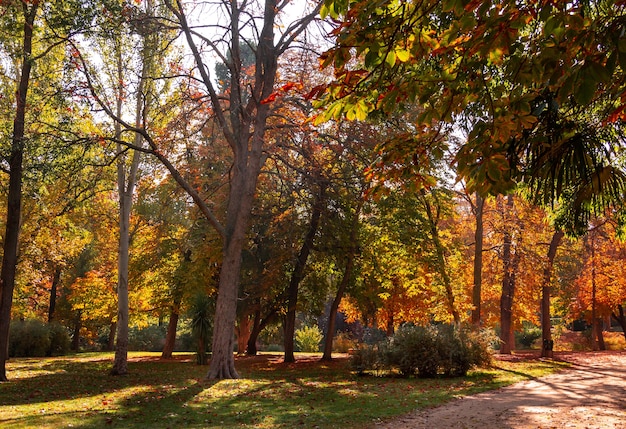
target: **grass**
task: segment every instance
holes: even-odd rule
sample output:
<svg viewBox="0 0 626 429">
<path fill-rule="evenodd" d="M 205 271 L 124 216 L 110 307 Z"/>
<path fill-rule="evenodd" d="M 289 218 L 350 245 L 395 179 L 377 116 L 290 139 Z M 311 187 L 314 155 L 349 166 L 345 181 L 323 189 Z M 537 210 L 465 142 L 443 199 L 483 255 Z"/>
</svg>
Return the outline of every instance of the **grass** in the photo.
<svg viewBox="0 0 626 429">
<path fill-rule="evenodd" d="M 500 387 L 522 380 L 545 375 L 561 368 L 563 364 L 533 360 L 517 362 L 497 362 L 493 368 L 474 370 L 466 378 L 417 379 L 358 377 L 350 372 L 347 359 L 336 359 L 331 363 L 321 363 L 315 355 L 302 355 L 296 364 L 284 364 L 278 354 L 237 358 L 237 367 L 243 379 L 214 382 L 204 380 L 207 368 L 195 365 L 195 355 L 179 355 L 173 360 L 161 361 L 157 353 L 129 353 L 129 375 L 113 377 L 109 375 L 113 354 L 93 353 L 57 358 L 25 358 L 10 360 L 6 369 L 11 381 L 0 384 L 0 425 L 3 429 L 34 428 L 206 428 L 363 428 L 419 408 L 434 406 L 454 398 Z"/>
</svg>

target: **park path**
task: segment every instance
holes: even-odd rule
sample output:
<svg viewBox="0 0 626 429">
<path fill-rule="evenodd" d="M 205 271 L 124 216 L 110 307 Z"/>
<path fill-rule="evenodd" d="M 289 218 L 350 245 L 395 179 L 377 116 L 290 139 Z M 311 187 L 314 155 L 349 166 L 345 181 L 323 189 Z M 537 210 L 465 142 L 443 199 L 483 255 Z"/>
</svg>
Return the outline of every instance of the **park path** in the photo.
<svg viewBox="0 0 626 429">
<path fill-rule="evenodd" d="M 377 429 L 449 429 L 626 429 L 626 352 L 591 352 L 587 353 L 561 353 L 554 357 L 573 363 L 572 367 L 556 374 L 522 382 L 500 389 L 454 400 L 447 404 L 435 408 L 417 411 L 408 415 L 377 425 Z"/>
</svg>

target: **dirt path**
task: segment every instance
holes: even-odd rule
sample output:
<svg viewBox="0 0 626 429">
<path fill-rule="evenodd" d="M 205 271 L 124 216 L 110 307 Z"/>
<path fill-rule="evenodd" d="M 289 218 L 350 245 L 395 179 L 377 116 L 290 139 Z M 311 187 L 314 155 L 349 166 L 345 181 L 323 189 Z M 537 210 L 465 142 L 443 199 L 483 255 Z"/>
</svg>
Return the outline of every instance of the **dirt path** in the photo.
<svg viewBox="0 0 626 429">
<path fill-rule="evenodd" d="M 438 429 L 448 428 L 469 429 L 554 429 L 626 429 L 626 352 L 596 352 L 594 353 L 580 353 L 558 354 L 556 358 L 572 362 L 572 368 L 556 374 L 529 381 L 522 382 L 497 390 L 458 399 L 439 407 L 413 413 L 383 424 L 377 427 L 381 429 L 415 429 L 419 428 Z"/>
</svg>

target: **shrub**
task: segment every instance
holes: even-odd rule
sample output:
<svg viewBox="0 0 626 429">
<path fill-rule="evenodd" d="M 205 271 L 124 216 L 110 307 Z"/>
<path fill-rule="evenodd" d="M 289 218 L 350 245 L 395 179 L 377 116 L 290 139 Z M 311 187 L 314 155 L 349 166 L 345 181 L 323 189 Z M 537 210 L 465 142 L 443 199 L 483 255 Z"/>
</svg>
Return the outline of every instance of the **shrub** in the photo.
<svg viewBox="0 0 626 429">
<path fill-rule="evenodd" d="M 435 327 L 431 326 L 427 327 L 410 325 L 405 325 L 398 329 L 394 337 L 387 342 L 376 346 L 364 346 L 359 348 L 353 357 L 352 366 L 359 374 L 369 370 L 379 371 L 383 368 L 397 368 L 400 373 L 405 376 L 434 377 L 440 374 L 448 376 L 464 376 L 471 367 L 490 363 L 491 357 L 491 349 L 490 345 L 493 335 L 487 332 L 460 331 L 454 327 L 445 325 Z"/>
<path fill-rule="evenodd" d="M 518 344 L 525 348 L 530 348 L 537 339 L 541 338 L 542 334 L 541 329 L 533 325 L 524 323 L 522 331 L 515 331 L 515 339 Z"/>
<path fill-rule="evenodd" d="M 206 365 L 208 362 L 206 352 L 211 340 L 212 334 L 212 315 L 214 312 L 214 301 L 206 293 L 200 293 L 195 296 L 190 309 L 191 325 L 192 334 L 197 342 L 196 356 L 198 365 Z"/>
<path fill-rule="evenodd" d="M 439 359 L 436 341 L 435 340 L 436 335 L 433 329 L 428 327 L 416 326 L 407 324 L 399 328 L 390 342 L 390 347 L 388 352 L 390 363 L 398 368 L 402 375 L 407 376 L 417 374 L 422 377 L 431 377 L 436 375 Z"/>
<path fill-rule="evenodd" d="M 131 327 L 129 330 L 128 349 L 134 351 L 161 351 L 163 348 L 165 340 L 166 328 L 165 326 L 152 325 L 144 328 Z"/>
<path fill-rule="evenodd" d="M 68 352 L 70 347 L 70 340 L 68 332 L 62 325 L 55 323 L 49 324 L 36 320 L 27 320 L 25 321 L 13 321 L 10 326 L 9 343 L 9 356 L 14 357 L 34 357 L 55 356 L 64 354 Z"/>
<path fill-rule="evenodd" d="M 389 369 L 387 359 L 387 353 L 383 350 L 384 346 L 378 346 L 363 344 L 356 349 L 350 360 L 351 368 L 360 375 L 364 375 L 368 371 L 373 371 L 376 375 L 380 375 Z"/>
<path fill-rule="evenodd" d="M 71 341 L 67 328 L 58 323 L 52 323 L 48 325 L 49 329 L 50 346 L 47 354 L 50 356 L 58 356 L 67 354 L 70 351 Z"/>
<path fill-rule="evenodd" d="M 323 336 L 320 330 L 317 326 L 313 326 L 309 327 L 306 326 L 302 328 L 295 331 L 295 344 L 298 350 L 302 352 L 318 352 L 320 343 L 323 338 Z"/>
<path fill-rule="evenodd" d="M 339 332 L 335 337 L 333 341 L 333 351 L 339 353 L 346 353 L 355 348 L 357 343 L 352 339 L 348 333 L 344 332 Z"/>
</svg>

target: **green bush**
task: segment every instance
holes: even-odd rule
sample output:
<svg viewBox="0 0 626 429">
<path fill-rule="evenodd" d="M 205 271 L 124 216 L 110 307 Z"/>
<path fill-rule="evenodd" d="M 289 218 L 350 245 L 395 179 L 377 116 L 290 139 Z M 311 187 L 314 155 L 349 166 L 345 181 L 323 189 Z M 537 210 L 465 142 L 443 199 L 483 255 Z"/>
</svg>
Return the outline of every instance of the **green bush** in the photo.
<svg viewBox="0 0 626 429">
<path fill-rule="evenodd" d="M 464 376 L 470 368 L 489 363 L 491 356 L 491 335 L 460 330 L 452 326 L 424 326 L 405 325 L 398 329 L 395 335 L 389 341 L 378 346 L 360 347 L 353 357 L 352 367 L 360 373 L 367 371 L 380 371 L 381 366 L 388 368 L 395 368 L 404 376 L 434 377 L 440 374 L 447 376 Z"/>
<path fill-rule="evenodd" d="M 142 328 L 133 327 L 129 328 L 128 341 L 128 349 L 134 351 L 151 351 L 153 352 L 162 350 L 165 342 L 166 328 L 165 326 L 152 325 Z"/>
<path fill-rule="evenodd" d="M 302 328 L 295 331 L 295 344 L 297 349 L 302 352 L 318 352 L 320 347 L 319 347 L 322 340 L 323 336 L 320 330 L 317 326 L 313 326 L 309 327 L 306 326 Z"/>
<path fill-rule="evenodd" d="M 55 323 L 49 324 L 36 320 L 26 320 L 24 321 L 12 321 L 10 326 L 9 341 L 9 356 L 14 357 L 38 357 L 62 355 L 69 351 L 70 343 L 69 335 L 64 327 Z"/>
<path fill-rule="evenodd" d="M 71 340 L 67 328 L 58 323 L 52 323 L 48 325 L 49 329 L 49 333 L 50 343 L 49 350 L 47 354 L 50 356 L 58 356 L 67 354 L 70 350 L 71 344 Z"/>
<path fill-rule="evenodd" d="M 386 350 L 384 345 L 376 346 L 374 345 L 364 344 L 355 349 L 350 361 L 352 369 L 360 375 L 364 375 L 368 371 L 372 371 L 378 376 L 389 369 Z"/>
<path fill-rule="evenodd" d="M 515 331 L 515 339 L 516 343 L 520 344 L 524 348 L 531 348 L 534 342 L 542 336 L 542 332 L 540 328 L 530 324 L 524 323 L 522 331 Z"/>
</svg>

